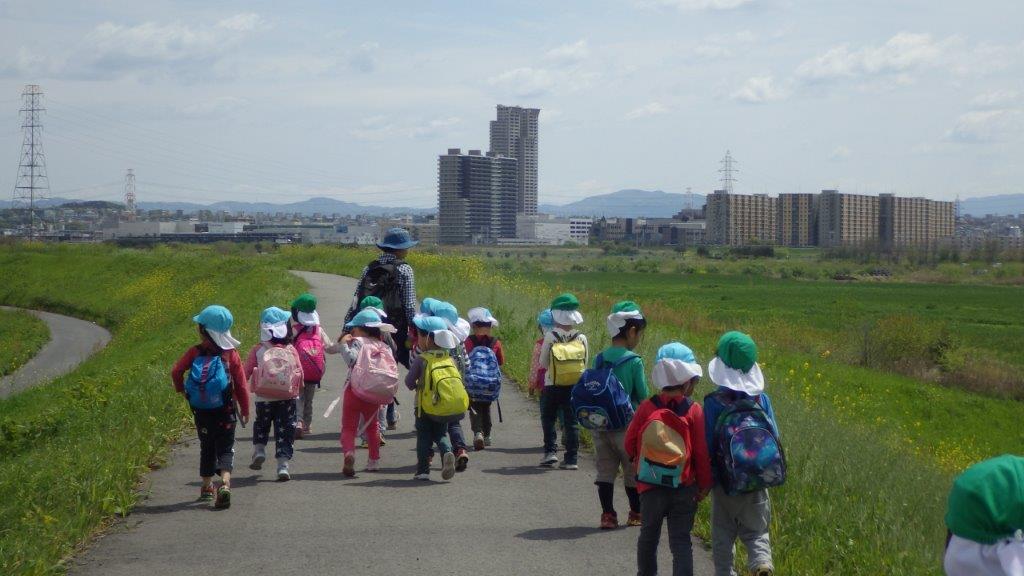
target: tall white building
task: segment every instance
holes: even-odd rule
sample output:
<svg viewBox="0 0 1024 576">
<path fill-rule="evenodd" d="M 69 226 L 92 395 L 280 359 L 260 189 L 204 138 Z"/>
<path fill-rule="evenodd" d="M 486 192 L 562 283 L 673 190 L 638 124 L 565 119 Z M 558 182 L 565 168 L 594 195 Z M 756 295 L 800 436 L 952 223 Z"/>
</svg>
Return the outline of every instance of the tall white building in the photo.
<svg viewBox="0 0 1024 576">
<path fill-rule="evenodd" d="M 538 129 L 539 109 L 497 105 L 497 119 L 490 122 L 490 150 L 493 154 L 517 159 L 518 164 L 517 212 L 530 217 L 536 217 L 538 202 Z"/>
</svg>

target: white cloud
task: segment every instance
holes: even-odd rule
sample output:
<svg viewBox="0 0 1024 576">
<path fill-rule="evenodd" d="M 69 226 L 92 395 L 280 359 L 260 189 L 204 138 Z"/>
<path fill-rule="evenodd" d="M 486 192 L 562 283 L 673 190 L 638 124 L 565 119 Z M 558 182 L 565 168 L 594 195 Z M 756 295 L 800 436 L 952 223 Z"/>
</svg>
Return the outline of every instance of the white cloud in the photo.
<svg viewBox="0 0 1024 576">
<path fill-rule="evenodd" d="M 365 42 L 351 52 L 348 58 L 349 63 L 352 69 L 364 73 L 369 73 L 375 71 L 377 64 L 377 53 L 379 49 L 379 44 L 372 42 Z"/>
<path fill-rule="evenodd" d="M 544 55 L 544 59 L 554 65 L 575 65 L 580 63 L 589 58 L 591 53 L 587 40 L 580 40 L 574 43 L 561 45 L 550 50 Z"/>
<path fill-rule="evenodd" d="M 847 146 L 843 145 L 837 145 L 832 151 L 829 156 L 829 159 L 835 161 L 840 161 L 848 159 L 852 156 L 852 151 Z"/>
<path fill-rule="evenodd" d="M 556 84 L 554 76 L 548 69 L 524 67 L 510 70 L 488 79 L 491 85 L 504 91 L 520 97 L 534 97 L 543 95 L 551 92 Z"/>
<path fill-rule="evenodd" d="M 970 111 L 960 116 L 953 127 L 946 135 L 947 139 L 959 143 L 987 143 L 1004 141 L 1014 139 L 1024 133 L 1024 112 L 1019 109 L 997 109 L 993 110 L 978 110 Z"/>
<path fill-rule="evenodd" d="M 971 101 L 972 108 L 980 109 L 1000 108 L 1018 101 L 1022 100 L 1022 94 L 1016 90 L 1006 89 L 1000 89 L 980 94 Z"/>
<path fill-rule="evenodd" d="M 462 121 L 459 117 L 442 118 L 434 119 L 410 128 L 409 134 L 412 138 L 421 139 L 428 139 L 436 137 L 442 134 L 449 128 L 456 125 Z"/>
<path fill-rule="evenodd" d="M 931 35 L 906 32 L 900 32 L 881 45 L 869 46 L 853 49 L 847 44 L 836 46 L 817 56 L 805 61 L 798 66 L 795 73 L 800 80 L 811 82 L 820 82 L 848 78 L 857 78 L 881 75 L 902 75 L 922 69 L 941 65 L 947 52 L 955 45 L 959 43 L 959 38 L 951 36 L 940 41 L 933 39 Z"/>
<path fill-rule="evenodd" d="M 54 68 L 56 63 L 42 55 L 33 52 L 26 47 L 22 46 L 12 54 L 8 55 L 0 56 L 0 76 L 30 76 L 39 77 L 49 73 Z"/>
<path fill-rule="evenodd" d="M 349 134 L 360 140 L 372 142 L 381 142 L 394 139 L 417 139 L 424 140 L 434 138 L 444 133 L 448 129 L 460 123 L 461 119 L 457 117 L 436 118 L 428 121 L 416 121 L 396 120 L 386 115 L 377 115 L 363 118 L 357 127 L 350 130 Z"/>
<path fill-rule="evenodd" d="M 625 114 L 625 119 L 632 120 L 667 114 L 670 112 L 669 108 L 659 102 L 652 102 L 634 109 Z"/>
<path fill-rule="evenodd" d="M 772 101 L 784 99 L 787 95 L 785 90 L 777 86 L 772 76 L 768 75 L 750 77 L 744 84 L 744 85 L 731 94 L 729 98 L 743 103 L 752 104 L 760 104 Z"/>
<path fill-rule="evenodd" d="M 710 10 L 714 11 L 731 10 L 753 4 L 756 0 L 641 0 L 640 5 L 646 7 L 659 7 L 674 8 L 680 11 L 695 11 Z"/>
<path fill-rule="evenodd" d="M 181 107 L 179 111 L 182 116 L 193 118 L 205 118 L 216 117 L 221 118 L 237 111 L 249 105 L 249 101 L 245 99 L 232 96 L 223 96 L 203 101 L 195 102 Z"/>
<path fill-rule="evenodd" d="M 253 13 L 241 13 L 222 20 L 218 22 L 217 26 L 222 29 L 243 32 L 251 31 L 266 26 L 260 15 Z"/>
</svg>

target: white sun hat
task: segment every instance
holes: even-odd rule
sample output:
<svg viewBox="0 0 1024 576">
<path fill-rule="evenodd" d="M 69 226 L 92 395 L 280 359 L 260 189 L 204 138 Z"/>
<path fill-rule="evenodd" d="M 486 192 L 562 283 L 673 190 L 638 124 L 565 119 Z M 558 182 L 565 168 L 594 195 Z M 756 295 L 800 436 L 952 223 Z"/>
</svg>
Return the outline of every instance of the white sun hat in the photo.
<svg viewBox="0 0 1024 576">
<path fill-rule="evenodd" d="M 469 310 L 467 314 L 469 322 L 472 324 L 479 323 L 486 323 L 494 326 L 498 326 L 499 322 L 493 315 L 489 309 L 482 307 L 477 307 Z"/>
</svg>

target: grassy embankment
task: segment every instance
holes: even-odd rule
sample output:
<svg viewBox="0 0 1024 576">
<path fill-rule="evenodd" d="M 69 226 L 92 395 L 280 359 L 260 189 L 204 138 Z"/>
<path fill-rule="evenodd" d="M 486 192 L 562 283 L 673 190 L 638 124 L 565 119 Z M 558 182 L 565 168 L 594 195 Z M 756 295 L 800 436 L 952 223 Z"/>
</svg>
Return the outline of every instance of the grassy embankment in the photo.
<svg viewBox="0 0 1024 576">
<path fill-rule="evenodd" d="M 50 336 L 49 329 L 45 322 L 28 312 L 16 310 L 0 310 L 0 377 L 13 373 L 32 358 L 49 340 Z"/>
<path fill-rule="evenodd" d="M 709 361 L 718 334 L 734 327 L 751 333 L 761 344 L 762 360 L 779 417 L 790 466 L 789 484 L 772 492 L 774 507 L 773 537 L 780 574 L 828 574 L 899 575 L 939 574 L 945 532 L 943 521 L 946 494 L 954 474 L 977 460 L 1007 452 L 1018 452 L 1024 443 L 1024 430 L 1010 425 L 1024 418 L 1024 404 L 976 395 L 902 376 L 824 358 L 825 350 L 789 348 L 790 339 L 777 343 L 765 329 L 776 308 L 766 300 L 760 313 L 744 317 L 715 317 L 716 305 L 680 307 L 669 292 L 655 286 L 646 293 L 617 275 L 598 288 L 582 294 L 585 329 L 595 348 L 607 345 L 603 319 L 612 301 L 634 295 L 652 320 L 640 351 L 650 365 L 658 345 L 679 338 L 694 347 L 703 363 Z M 572 277 L 512 279 L 491 273 L 481 261 L 414 253 L 410 259 L 416 268 L 419 293 L 449 299 L 463 309 L 476 305 L 488 305 L 502 322 L 499 334 L 507 343 L 510 373 L 522 382 L 535 333 L 534 317 L 556 292 L 572 286 Z M 284 250 L 282 257 L 293 266 L 350 275 L 356 275 L 373 253 L 314 248 Z M 696 529 L 705 537 L 709 533 L 705 506 Z M 711 391 L 711 382 L 701 383 L 698 397 Z M 955 306 L 958 296 L 940 303 Z"/>
<path fill-rule="evenodd" d="M 135 251 L 93 246 L 30 247 L 19 245 L 0 248 L 0 266 L 6 278 L 0 286 L 0 302 L 21 307 L 44 309 L 98 322 L 112 331 L 112 343 L 69 375 L 0 402 L 0 574 L 45 574 L 63 571 L 62 561 L 106 519 L 127 512 L 135 501 L 137 480 L 166 453 L 167 446 L 191 422 L 184 400 L 173 393 L 167 373 L 171 364 L 197 338 L 190 318 L 205 304 L 217 301 L 231 308 L 236 318 L 236 336 L 247 342 L 255 338 L 258 312 L 270 302 L 287 303 L 303 283 L 267 261 L 222 255 L 205 248 Z"/>
</svg>

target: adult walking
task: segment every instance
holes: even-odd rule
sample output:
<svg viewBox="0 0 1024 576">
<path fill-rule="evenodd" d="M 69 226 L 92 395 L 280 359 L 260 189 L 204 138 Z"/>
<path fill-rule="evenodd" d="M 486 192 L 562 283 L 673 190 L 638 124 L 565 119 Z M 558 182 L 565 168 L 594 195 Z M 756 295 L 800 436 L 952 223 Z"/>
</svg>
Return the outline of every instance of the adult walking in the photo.
<svg viewBox="0 0 1024 576">
<path fill-rule="evenodd" d="M 366 296 L 373 296 L 380 299 L 387 317 L 387 321 L 397 329 L 394 338 L 397 349 L 394 359 L 409 369 L 411 343 L 409 329 L 414 326 L 413 319 L 418 309 L 413 268 L 404 260 L 409 249 L 419 244 L 406 229 L 396 227 L 388 230 L 377 246 L 382 252 L 378 258 L 371 262 L 364 268 L 345 321 L 349 322 L 359 310 L 359 304 Z M 389 424 L 393 423 L 390 419 L 393 408 L 389 407 Z"/>
</svg>

